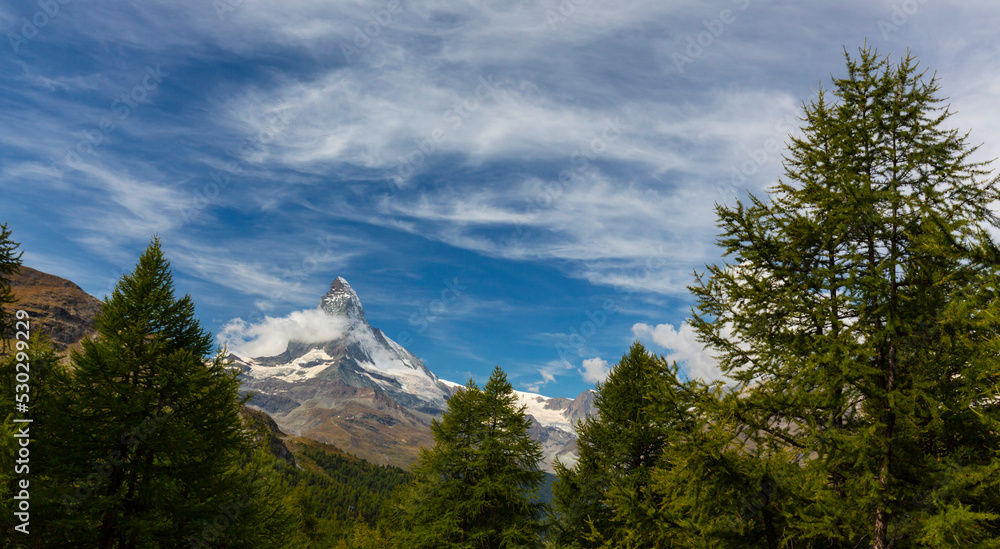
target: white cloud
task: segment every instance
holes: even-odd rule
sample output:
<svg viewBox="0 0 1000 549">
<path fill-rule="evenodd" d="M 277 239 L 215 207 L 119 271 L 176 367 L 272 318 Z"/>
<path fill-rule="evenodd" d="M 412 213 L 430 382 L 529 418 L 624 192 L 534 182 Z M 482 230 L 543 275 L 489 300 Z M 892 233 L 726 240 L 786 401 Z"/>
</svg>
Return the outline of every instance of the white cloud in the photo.
<svg viewBox="0 0 1000 549">
<path fill-rule="evenodd" d="M 632 331 L 636 338 L 651 338 L 655 344 L 671 351 L 664 356 L 670 361 L 675 361 L 682 364 L 689 378 L 700 378 L 708 382 L 727 379 L 719 368 L 717 361 L 713 354 L 697 341 L 695 331 L 689 323 L 683 322 L 678 330 L 671 324 L 660 324 L 654 327 L 643 323 L 633 324 Z"/>
<path fill-rule="evenodd" d="M 711 209 L 718 195 L 703 191 L 696 186 L 665 188 L 661 185 L 623 182 L 595 170 L 585 170 L 565 185 L 552 181 L 543 183 L 533 178 L 502 188 L 496 187 L 467 192 L 451 189 L 424 193 L 413 201 L 401 198 L 386 199 L 381 206 L 384 216 L 365 218 L 370 223 L 388 224 L 459 247 L 502 258 L 540 261 L 553 260 L 562 261 L 568 274 L 596 283 L 662 293 L 685 293 L 692 269 L 702 267 L 715 256 L 715 251 L 707 242 L 716 231 Z M 400 226 L 389 221 L 394 219 L 413 220 L 409 226 Z M 507 232 L 496 233 L 496 228 L 508 228 Z"/>
<path fill-rule="evenodd" d="M 536 393 L 540 392 L 543 386 L 556 381 L 556 376 L 565 374 L 567 370 L 572 369 L 571 365 L 561 360 L 553 360 L 538 368 L 536 373 L 542 378 L 535 381 L 521 384 L 526 391 Z"/>
<path fill-rule="evenodd" d="M 610 369 L 606 361 L 599 357 L 585 359 L 582 364 L 582 368 L 579 371 L 585 380 L 591 383 L 603 382 L 609 373 Z"/>
<path fill-rule="evenodd" d="M 251 324 L 241 319 L 233 319 L 225 325 L 218 337 L 219 341 L 227 346 L 238 355 L 250 357 L 274 356 L 286 351 L 289 341 L 297 341 L 305 343 L 319 343 L 336 339 L 345 335 L 348 326 L 344 318 L 330 316 L 318 308 L 293 312 L 281 318 L 266 317 L 260 323 Z"/>
</svg>

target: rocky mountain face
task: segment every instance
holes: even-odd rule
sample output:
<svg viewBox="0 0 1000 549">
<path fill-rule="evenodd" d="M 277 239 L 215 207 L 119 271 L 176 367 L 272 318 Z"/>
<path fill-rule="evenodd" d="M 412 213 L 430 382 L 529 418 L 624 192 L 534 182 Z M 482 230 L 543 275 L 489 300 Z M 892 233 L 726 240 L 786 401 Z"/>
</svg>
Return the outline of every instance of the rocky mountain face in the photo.
<svg viewBox="0 0 1000 549">
<path fill-rule="evenodd" d="M 546 460 L 547 470 L 551 471 L 557 457 L 564 465 L 571 466 L 577 461 L 576 437 L 575 428 L 576 423 L 595 411 L 594 404 L 595 391 L 586 390 L 574 399 L 558 397 L 551 398 L 531 393 L 518 392 L 519 402 L 526 406 L 526 411 L 534 420 L 530 435 L 541 443 Z"/>
<path fill-rule="evenodd" d="M 334 445 L 377 463 L 406 466 L 416 458 L 420 447 L 433 445 L 429 422 L 446 410 L 446 400 L 462 385 L 437 378 L 417 357 L 368 323 L 360 300 L 347 281 L 338 276 L 317 307 L 343 328 L 341 337 L 319 343 L 290 342 L 284 353 L 269 357 L 230 356 L 241 370 L 244 388 L 255 393 L 250 404 L 270 414 L 285 431 Z M 557 457 L 566 464 L 575 461 L 574 423 L 592 410 L 594 392 L 586 391 L 575 399 L 551 398 L 531 393 L 518 393 L 519 399 L 535 422 L 531 433 L 542 443 L 548 470 Z"/>
<path fill-rule="evenodd" d="M 94 320 L 102 306 L 101 301 L 89 295 L 78 286 L 68 280 L 27 267 L 21 266 L 20 274 L 10 277 L 12 290 L 18 302 L 11 306 L 11 310 L 24 310 L 29 312 L 32 330 L 43 329 L 51 338 L 55 348 L 61 352 L 78 345 L 83 338 L 93 332 Z"/>
</svg>

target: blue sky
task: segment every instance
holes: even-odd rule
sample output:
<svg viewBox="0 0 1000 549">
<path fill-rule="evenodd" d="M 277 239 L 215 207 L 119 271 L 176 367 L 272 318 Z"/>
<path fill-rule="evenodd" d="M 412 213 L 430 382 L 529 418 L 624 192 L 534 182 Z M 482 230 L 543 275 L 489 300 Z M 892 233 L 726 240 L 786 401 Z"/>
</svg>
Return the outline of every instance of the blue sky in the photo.
<svg viewBox="0 0 1000 549">
<path fill-rule="evenodd" d="M 373 1 L 225 0 L 0 2 L 0 219 L 9 222 L 30 266 L 74 280 L 92 295 L 103 296 L 157 233 L 171 259 L 179 290 L 193 295 L 203 324 L 217 334 L 238 317 L 251 324 L 315 306 L 335 276 L 344 276 L 359 293 L 371 322 L 418 354 L 439 376 L 459 382 L 485 378 L 496 363 L 506 368 L 516 388 L 572 397 L 598 380 L 636 338 L 682 363 L 691 375 L 716 376 L 715 369 L 684 323 L 692 302 L 686 289 L 693 271 L 717 260 L 713 205 L 767 189 L 780 176 L 784 142 L 818 85 L 844 73 L 844 53 L 867 43 L 897 57 L 908 49 L 938 76 L 955 113 L 952 123 L 983 145 L 980 158 L 1000 157 L 1000 12 L 993 1 L 886 0 L 865 2 L 569 0 Z"/>
</svg>

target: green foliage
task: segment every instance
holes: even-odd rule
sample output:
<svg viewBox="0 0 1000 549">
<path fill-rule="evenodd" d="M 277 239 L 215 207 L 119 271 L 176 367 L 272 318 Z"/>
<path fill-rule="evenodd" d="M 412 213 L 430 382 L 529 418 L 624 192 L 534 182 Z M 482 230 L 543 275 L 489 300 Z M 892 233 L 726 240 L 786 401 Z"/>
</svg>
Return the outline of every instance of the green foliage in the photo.
<svg viewBox="0 0 1000 549">
<path fill-rule="evenodd" d="M 579 461 L 572 469 L 557 463 L 556 470 L 559 477 L 554 487 L 556 518 L 551 535 L 558 545 L 569 547 L 598 547 L 620 543 L 627 536 L 625 530 L 645 518 L 628 512 L 655 495 L 649 493 L 650 471 L 663 452 L 669 424 L 659 422 L 648 412 L 648 406 L 662 397 L 656 390 L 656 382 L 675 373 L 663 358 L 650 353 L 637 341 L 613 368 L 605 381 L 596 386 L 595 407 L 596 413 L 577 424 Z"/>
<path fill-rule="evenodd" d="M 122 277 L 96 321 L 97 339 L 84 339 L 82 352 L 72 352 L 72 375 L 51 382 L 52 392 L 37 412 L 46 428 L 37 465 L 46 476 L 45 484 L 62 497 L 47 498 L 60 504 L 59 511 L 39 516 L 39 528 L 47 534 L 46 545 L 102 547 L 149 547 L 189 545 L 197 547 L 276 547 L 294 544 L 288 535 L 295 523 L 274 486 L 274 476 L 241 423 L 237 373 L 226 365 L 221 351 L 214 353 L 211 335 L 199 327 L 190 297 L 174 298 L 172 274 L 155 238 L 133 272 Z"/>
<path fill-rule="evenodd" d="M 296 512 L 301 533 L 308 539 L 308 547 L 332 547 L 340 542 L 358 544 L 383 518 L 383 509 L 396 490 L 406 485 L 412 477 L 409 473 L 396 467 L 375 465 L 322 444 L 310 442 L 303 443 L 296 456 L 300 463 L 313 462 L 321 471 L 313 471 L 310 467 L 293 467 L 280 460 L 275 459 L 275 466 L 280 472 L 282 490 L 287 494 L 286 501 Z"/>
<path fill-rule="evenodd" d="M 713 347 L 735 388 L 680 380 L 673 369 L 635 344 L 598 389 L 597 414 L 578 426 L 580 461 L 571 469 L 559 465 L 553 545 L 560 547 L 939 547 L 997 547 L 1000 543 L 1000 300 L 1000 253 L 988 234 L 1000 224 L 992 212 L 1000 191 L 983 164 L 971 163 L 964 137 L 942 126 L 949 113 L 938 105 L 936 82 L 925 83 L 910 57 L 895 65 L 864 49 L 858 60 L 848 58 L 848 78 L 835 80 L 837 104 L 828 104 L 826 91 L 806 107 L 804 137 L 792 141 L 784 181 L 764 200 L 751 196 L 748 204 L 718 207 L 723 246 L 732 260 L 712 267 L 691 288 L 699 302 L 693 322 L 703 343 Z"/>
<path fill-rule="evenodd" d="M 691 288 L 699 302 L 693 323 L 702 341 L 719 351 L 721 368 L 738 383 L 739 396 L 727 399 L 722 416 L 735 418 L 744 436 L 767 456 L 800 455 L 801 472 L 789 478 L 813 491 L 781 511 L 785 525 L 780 543 L 851 547 L 871 543 L 873 547 L 986 546 L 1000 535 L 998 478 L 983 473 L 996 467 L 1000 445 L 995 426 L 1000 413 L 995 395 L 983 390 L 1000 381 L 998 354 L 998 252 L 988 233 L 999 225 L 993 210 L 1000 191 L 984 165 L 972 162 L 964 136 L 943 126 L 949 115 L 937 97 L 938 83 L 924 80 L 910 56 L 894 64 L 865 48 L 858 59 L 847 58 L 848 77 L 834 80 L 836 104 L 828 103 L 826 91 L 805 109 L 803 136 L 793 140 L 786 164 L 787 182 L 778 183 L 766 201 L 752 196 L 749 203 L 717 207 L 728 263 L 711 267 Z"/>
<path fill-rule="evenodd" d="M 11 232 L 6 222 L 0 225 L 0 353 L 8 349 L 8 339 L 13 336 L 14 319 L 11 311 L 6 310 L 7 306 L 16 302 L 11 288 L 10 277 L 19 273 L 21 262 L 22 252 L 17 251 L 19 244 L 11 240 Z"/>
<path fill-rule="evenodd" d="M 393 546 L 394 535 L 382 527 L 374 528 L 363 522 L 355 526 L 349 537 L 340 541 L 335 549 L 387 549 Z"/>
<path fill-rule="evenodd" d="M 800 456 L 753 445 L 740 424 L 725 414 L 726 395 L 721 383 L 707 386 L 699 380 L 681 382 L 674 377 L 661 380 L 658 393 L 671 396 L 649 407 L 648 413 L 661 421 L 676 418 L 667 437 L 667 447 L 652 472 L 651 489 L 659 498 L 660 506 L 647 505 L 639 509 L 670 528 L 635 528 L 629 533 L 634 537 L 649 539 L 656 547 L 771 548 L 778 547 L 778 535 L 788 527 L 784 520 L 784 511 L 801 503 L 799 491 L 805 491 L 807 482 L 797 462 Z"/>
<path fill-rule="evenodd" d="M 537 545 L 544 505 L 537 501 L 537 489 L 545 474 L 538 469 L 542 454 L 540 446 L 526 433 L 532 422 L 516 404 L 516 396 L 503 371 L 498 366 L 482 390 L 472 380 L 449 400 L 448 409 L 441 420 L 431 423 L 436 446 L 423 450 L 413 469 L 415 478 L 396 508 L 401 547 L 481 549 L 507 547 L 529 547 Z"/>
<path fill-rule="evenodd" d="M 60 361 L 48 337 L 41 331 L 32 330 L 32 335 L 22 356 L 14 354 L 0 361 L 0 409 L 6 417 L 0 428 L 0 531 L 4 542 L 0 546 L 40 546 L 40 518 L 45 517 L 58 517 L 64 513 L 58 496 L 49 480 L 47 463 L 51 461 L 54 452 L 66 451 L 51 441 L 48 435 L 58 420 L 58 398 L 67 378 L 66 368 Z M 30 375 L 28 413 L 20 416 L 34 420 L 29 424 L 14 424 L 14 415 L 9 413 L 15 409 L 16 367 L 18 363 L 26 364 Z M 13 483 L 22 479 L 28 481 L 30 512 L 29 536 L 14 531 L 14 526 L 21 522 L 13 516 L 15 502 L 10 498 L 21 489 Z M 27 458 L 21 458 L 19 454 L 21 439 L 13 436 L 26 426 L 29 437 Z"/>
<path fill-rule="evenodd" d="M 847 56 L 848 75 L 805 107 L 803 137 L 792 139 L 784 176 L 767 197 L 717 208 L 727 261 L 696 277 L 694 326 L 735 386 L 679 379 L 677 367 L 635 343 L 597 388 L 596 414 L 577 424 L 579 459 L 573 467 L 556 464 L 555 511 L 548 523 L 549 546 L 571 548 L 768 548 L 791 547 L 1000 548 L 1000 251 L 989 234 L 999 227 L 1000 180 L 972 158 L 965 136 L 945 127 L 949 114 L 910 56 L 895 64 L 864 48 L 857 59 Z M 531 424 L 499 366 L 482 389 L 472 381 L 449 400 L 446 415 L 432 423 L 435 446 L 422 451 L 411 473 L 377 466 L 309 442 L 297 447 L 300 469 L 261 451 L 239 418 L 238 380 L 195 319 L 190 298 L 174 299 L 170 269 L 155 238 L 134 271 L 120 281 L 97 322 L 99 338 L 85 341 L 69 372 L 41 336 L 30 344 L 33 431 L 46 434 L 32 441 L 33 528 L 44 533 L 27 541 L 39 547 L 172 547 L 505 548 L 538 546 L 545 506 L 539 499 L 541 449 L 527 434 Z M 15 428 L 9 416 L 0 426 L 0 529 L 10 546 Z M 5 224 L 0 227 L 0 306 L 12 302 L 8 278 L 21 261 Z M 13 356 L 1 364 L 0 410 L 13 409 Z"/>
<path fill-rule="evenodd" d="M 376 465 L 342 452 L 334 447 L 306 439 L 297 439 L 291 445 L 298 464 L 294 466 L 272 454 L 262 457 L 268 476 L 277 479 L 273 484 L 274 504 L 288 512 L 296 534 L 289 546 L 309 548 L 352 547 L 368 547 L 366 540 L 381 543 L 391 539 L 389 527 L 385 523 L 384 509 L 395 494 L 408 483 L 413 475 L 396 467 Z"/>
<path fill-rule="evenodd" d="M 324 505 L 327 512 L 339 519 L 345 520 L 349 517 L 362 520 L 370 525 L 374 525 L 380 516 L 380 512 L 383 505 L 397 488 L 408 483 L 413 475 L 397 467 L 375 465 L 359 458 L 352 457 L 336 452 L 328 452 L 307 445 L 303 451 L 303 455 L 311 459 L 320 467 L 336 488 L 331 490 L 331 501 Z"/>
</svg>

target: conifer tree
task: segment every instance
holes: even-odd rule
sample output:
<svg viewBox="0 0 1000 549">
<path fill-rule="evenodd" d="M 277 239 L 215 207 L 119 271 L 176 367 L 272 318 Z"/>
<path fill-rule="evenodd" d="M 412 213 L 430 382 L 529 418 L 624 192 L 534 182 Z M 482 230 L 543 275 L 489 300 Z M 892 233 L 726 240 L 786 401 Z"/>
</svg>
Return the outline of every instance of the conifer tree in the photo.
<svg viewBox="0 0 1000 549">
<path fill-rule="evenodd" d="M 11 288 L 10 277 L 20 272 L 22 252 L 17 251 L 19 244 L 11 240 L 11 232 L 6 222 L 0 225 L 0 354 L 8 349 L 8 340 L 13 334 L 14 321 L 13 312 L 8 310 L 8 306 L 16 301 Z"/>
<path fill-rule="evenodd" d="M 676 375 L 659 380 L 649 391 L 660 396 L 648 406 L 647 413 L 667 427 L 663 454 L 651 470 L 650 490 L 655 497 L 641 500 L 615 489 L 608 495 L 611 500 L 622 500 L 616 507 L 631 506 L 625 514 L 650 518 L 628 529 L 624 547 L 642 546 L 686 548 L 779 549 L 780 533 L 788 528 L 786 517 L 789 510 L 809 497 L 811 485 L 799 466 L 800 455 L 764 446 L 755 446 L 746 434 L 746 428 L 725 412 L 737 395 L 727 392 L 721 381 L 707 384 L 699 379 L 681 381 Z"/>
<path fill-rule="evenodd" d="M 191 297 L 175 298 L 171 271 L 157 239 L 153 239 L 133 272 L 124 275 L 105 302 L 95 325 L 98 337 L 84 340 L 82 352 L 72 352 L 72 378 L 68 386 L 59 431 L 47 434 L 66 446 L 67 452 L 53 463 L 64 491 L 64 526 L 78 546 L 113 548 L 158 546 L 171 547 L 284 546 L 289 519 L 262 463 L 252 447 L 252 436 L 242 425 L 238 410 L 247 397 L 239 397 L 237 372 L 228 367 L 221 350 L 215 353 L 211 335 L 199 326 Z"/>
<path fill-rule="evenodd" d="M 663 452 L 670 425 L 651 414 L 648 407 L 663 396 L 656 391 L 665 386 L 658 383 L 665 377 L 674 375 L 675 371 L 664 359 L 650 353 L 637 341 L 612 369 L 604 382 L 596 384 L 595 413 L 577 424 L 579 460 L 572 469 L 560 464 L 556 466 L 558 478 L 553 490 L 557 521 L 551 533 L 557 545 L 564 547 L 591 547 L 616 546 L 629 537 L 628 531 L 646 531 L 638 522 L 646 521 L 643 514 L 629 513 L 656 497 L 649 491 L 650 473 Z"/>
<path fill-rule="evenodd" d="M 423 449 L 413 469 L 415 477 L 399 505 L 400 547 L 482 549 L 533 547 L 537 545 L 544 505 L 536 501 L 538 487 L 545 475 L 538 467 L 543 456 L 539 444 L 527 434 L 532 421 L 516 403 L 517 397 L 499 365 L 481 390 L 472 380 L 448 400 L 448 409 L 440 420 L 432 423 L 435 445 L 429 449 Z"/>
<path fill-rule="evenodd" d="M 723 371 L 738 383 L 739 395 L 725 413 L 739 420 L 755 446 L 801 455 L 801 467 L 815 491 L 799 505 L 790 505 L 782 543 L 839 547 L 993 547 L 1000 534 L 998 405 L 1000 313 L 998 252 L 988 232 L 1000 226 L 994 212 L 1000 189 L 984 164 L 972 161 L 967 136 L 946 127 L 949 113 L 938 98 L 939 84 L 919 71 L 912 56 L 893 63 L 865 47 L 857 58 L 847 55 L 847 77 L 835 79 L 832 104 L 826 91 L 805 108 L 803 136 L 792 140 L 783 180 L 763 199 L 751 196 L 748 203 L 717 207 L 722 232 L 720 242 L 730 259 L 698 276 L 692 290 L 699 301 L 693 323 L 701 339 L 717 351 Z"/>
<path fill-rule="evenodd" d="M 0 425 L 0 533 L 0 547 L 32 547 L 43 546 L 49 517 L 59 517 L 62 512 L 51 477 L 51 469 L 48 465 L 54 452 L 65 451 L 52 444 L 53 425 L 59 421 L 60 406 L 59 401 L 66 377 L 65 368 L 46 334 L 32 327 L 30 341 L 20 340 L 13 353 L 0 361 L 0 416 L 7 418 Z M 29 523 L 27 535 L 13 529 L 22 522 L 13 515 L 18 501 L 11 498 L 22 489 L 15 483 L 21 480 L 28 480 Z M 32 420 L 30 424 L 14 423 L 15 401 L 27 405 L 27 412 L 20 414 Z M 26 458 L 20 452 L 24 434 L 28 435 L 28 454 Z M 17 373 L 29 373 L 28 384 L 20 384 L 16 378 Z M 27 386 L 28 391 L 16 391 L 18 385 Z"/>
</svg>

